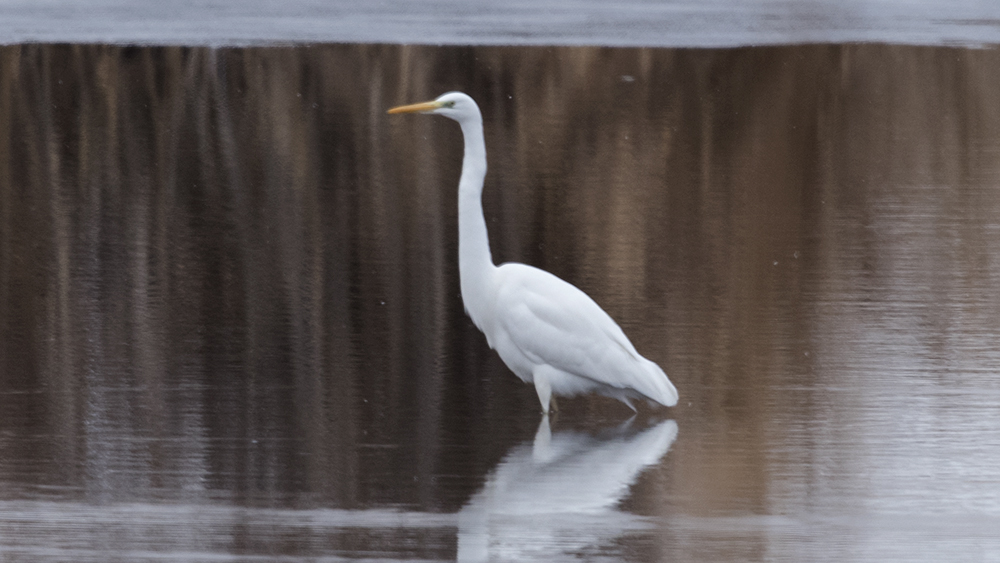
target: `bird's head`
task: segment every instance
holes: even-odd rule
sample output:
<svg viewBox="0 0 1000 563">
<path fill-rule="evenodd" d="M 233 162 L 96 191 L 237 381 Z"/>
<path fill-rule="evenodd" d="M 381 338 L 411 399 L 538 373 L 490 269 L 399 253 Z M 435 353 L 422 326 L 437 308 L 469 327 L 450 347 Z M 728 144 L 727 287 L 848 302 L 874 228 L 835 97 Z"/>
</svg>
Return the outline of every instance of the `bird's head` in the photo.
<svg viewBox="0 0 1000 563">
<path fill-rule="evenodd" d="M 388 114 L 411 113 L 421 113 L 441 115 L 452 119 L 461 122 L 471 119 L 481 120 L 480 110 L 472 98 L 461 92 L 448 92 L 431 101 L 395 107 L 388 110 Z"/>
</svg>

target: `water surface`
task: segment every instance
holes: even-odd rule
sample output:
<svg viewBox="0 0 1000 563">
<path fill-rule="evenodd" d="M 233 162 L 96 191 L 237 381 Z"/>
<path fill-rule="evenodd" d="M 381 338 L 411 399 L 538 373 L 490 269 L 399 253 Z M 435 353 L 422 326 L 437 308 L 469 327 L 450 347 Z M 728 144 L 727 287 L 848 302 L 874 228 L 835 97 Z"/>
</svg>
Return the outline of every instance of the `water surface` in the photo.
<svg viewBox="0 0 1000 563">
<path fill-rule="evenodd" d="M 36 561 L 393 560 L 858 561 L 990 561 L 1000 557 L 1000 304 L 995 289 L 1000 283 L 1000 62 L 996 50 L 862 45 L 710 50 L 571 48 L 442 48 L 357 45 L 246 49 L 23 46 L 0 48 L 0 549 L 7 559 Z M 542 266 L 583 288 L 616 318 L 642 353 L 662 365 L 681 392 L 678 408 L 639 413 L 597 396 L 561 402 L 558 418 L 542 422 L 534 392 L 509 373 L 464 314 L 458 290 L 455 197 L 462 139 L 455 123 L 426 116 L 386 116 L 385 109 L 453 89 L 470 92 L 483 108 L 491 166 L 483 199 L 495 258 Z"/>
<path fill-rule="evenodd" d="M 670 0 L 651 2 L 647 0 L 539 0 L 499 3 L 489 0 L 340 0 L 336 2 L 244 0 L 240 2 L 209 0 L 179 4 L 136 0 L 89 0 L 85 3 L 68 0 L 8 0 L 0 4 L 0 44 L 28 43 L 110 43 L 117 44 L 238 46 L 317 42 L 392 43 L 435 45 L 536 45 L 646 47 L 722 47 L 824 43 L 876 42 L 897 44 L 982 46 L 1000 42 L 1000 4 L 986 0 Z"/>
</svg>

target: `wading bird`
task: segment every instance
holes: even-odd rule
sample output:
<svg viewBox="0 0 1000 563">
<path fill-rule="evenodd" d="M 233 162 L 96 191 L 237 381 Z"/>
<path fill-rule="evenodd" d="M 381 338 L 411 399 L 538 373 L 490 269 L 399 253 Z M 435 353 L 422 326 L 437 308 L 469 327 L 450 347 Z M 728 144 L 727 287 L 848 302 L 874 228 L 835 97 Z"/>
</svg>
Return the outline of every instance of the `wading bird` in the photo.
<svg viewBox="0 0 1000 563">
<path fill-rule="evenodd" d="M 448 92 L 432 101 L 392 108 L 387 113 L 423 113 L 441 115 L 459 122 L 464 138 L 464 157 L 458 191 L 459 263 L 461 293 L 467 313 L 508 367 L 523 381 L 534 384 L 543 412 L 549 413 L 551 396 L 566 396 L 594 392 L 620 400 L 634 410 L 632 399 L 645 399 L 667 406 L 674 406 L 678 399 L 678 392 L 661 368 L 640 355 L 614 320 L 580 289 L 541 269 L 518 263 L 493 264 L 481 200 L 487 166 L 483 124 L 479 107 L 471 97 L 461 92 Z"/>
</svg>

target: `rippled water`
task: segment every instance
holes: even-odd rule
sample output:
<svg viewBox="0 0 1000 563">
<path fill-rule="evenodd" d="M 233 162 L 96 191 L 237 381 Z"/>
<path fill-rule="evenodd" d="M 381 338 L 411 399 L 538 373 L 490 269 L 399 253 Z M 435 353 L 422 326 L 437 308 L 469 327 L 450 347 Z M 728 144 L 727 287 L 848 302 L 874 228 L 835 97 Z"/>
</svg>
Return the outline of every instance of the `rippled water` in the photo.
<svg viewBox="0 0 1000 563">
<path fill-rule="evenodd" d="M 1000 558 L 1000 231 L 1000 54 L 995 50 L 851 45 L 717 50 L 343 46 L 220 50 L 83 46 L 0 47 L 0 558 L 13 561 L 625 560 L 634 561 L 992 561 Z M 386 116 L 388 106 L 427 99 L 451 88 L 471 93 L 483 107 L 491 165 L 484 200 L 495 258 L 542 266 L 583 288 L 616 318 L 642 353 L 662 365 L 681 392 L 679 407 L 632 415 L 622 404 L 598 396 L 567 400 L 551 424 L 540 419 L 535 392 L 508 372 L 464 314 L 457 286 L 455 194 L 462 142 L 455 123 L 425 116 Z"/>
</svg>

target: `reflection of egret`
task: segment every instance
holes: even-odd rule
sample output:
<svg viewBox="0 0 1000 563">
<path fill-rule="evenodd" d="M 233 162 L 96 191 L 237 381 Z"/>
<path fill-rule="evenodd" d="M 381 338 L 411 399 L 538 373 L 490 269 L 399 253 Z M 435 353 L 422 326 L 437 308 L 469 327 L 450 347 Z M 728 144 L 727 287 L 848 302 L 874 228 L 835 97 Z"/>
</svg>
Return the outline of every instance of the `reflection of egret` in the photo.
<svg viewBox="0 0 1000 563">
<path fill-rule="evenodd" d="M 497 268 L 492 261 L 480 196 L 487 167 L 481 113 L 475 101 L 463 93 L 450 92 L 428 102 L 393 108 L 388 113 L 429 113 L 442 115 L 459 122 L 464 136 L 464 158 L 459 188 L 459 265 L 462 297 L 468 314 L 510 369 L 522 380 L 534 383 L 543 411 L 548 412 L 551 395 L 571 395 L 593 391 L 621 400 L 634 409 L 630 400 L 644 398 L 668 406 L 676 405 L 678 397 L 676 389 L 659 366 L 639 355 L 620 327 L 591 298 L 574 286 L 545 271 L 519 263 L 506 263 Z"/>
<path fill-rule="evenodd" d="M 519 446 L 511 451 L 488 478 L 481 491 L 474 495 L 459 514 L 458 562 L 497 560 L 526 561 L 553 561 L 593 546 L 610 543 L 613 539 L 631 531 L 640 531 L 647 527 L 647 520 L 614 509 L 643 469 L 658 462 L 667 451 L 677 435 L 677 424 L 673 421 L 666 421 L 635 435 L 601 439 L 574 432 L 550 433 L 548 417 L 543 417 L 533 444 Z"/>
</svg>

